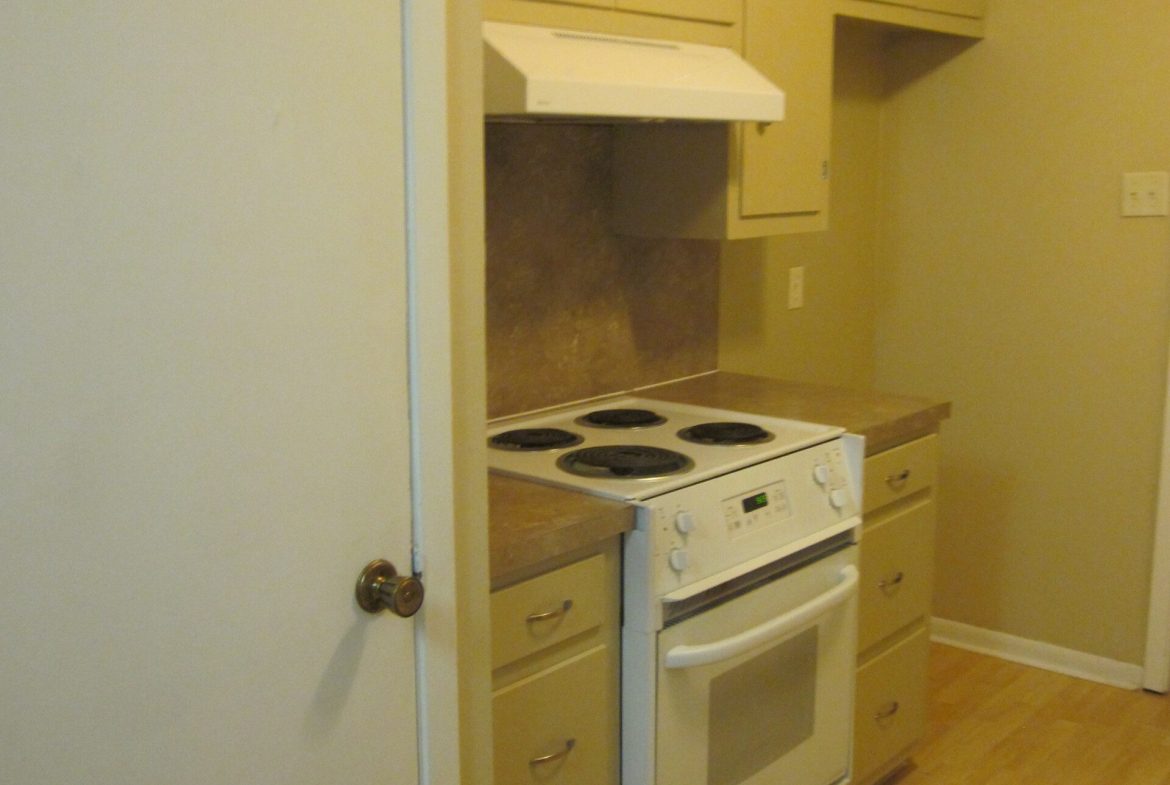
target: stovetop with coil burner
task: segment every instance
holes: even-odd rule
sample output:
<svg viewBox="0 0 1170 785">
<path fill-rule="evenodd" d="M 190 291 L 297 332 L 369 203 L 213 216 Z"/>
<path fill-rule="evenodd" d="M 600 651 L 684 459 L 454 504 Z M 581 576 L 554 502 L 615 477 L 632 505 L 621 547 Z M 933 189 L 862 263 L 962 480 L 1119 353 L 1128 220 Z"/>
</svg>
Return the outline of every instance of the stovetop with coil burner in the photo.
<svg viewBox="0 0 1170 785">
<path fill-rule="evenodd" d="M 617 499 L 635 501 L 648 498 L 839 437 L 843 428 L 703 407 L 630 397 L 624 397 L 490 422 L 488 464 L 493 471 Z"/>
</svg>

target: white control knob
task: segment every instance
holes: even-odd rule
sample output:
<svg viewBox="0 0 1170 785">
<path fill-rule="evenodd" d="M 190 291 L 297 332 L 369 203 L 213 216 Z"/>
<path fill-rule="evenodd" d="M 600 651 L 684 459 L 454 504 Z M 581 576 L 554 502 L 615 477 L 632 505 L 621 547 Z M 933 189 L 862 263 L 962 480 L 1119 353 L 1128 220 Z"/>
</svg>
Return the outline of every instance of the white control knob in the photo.
<svg viewBox="0 0 1170 785">
<path fill-rule="evenodd" d="M 677 531 L 685 535 L 694 530 L 696 524 L 693 513 L 689 511 L 680 511 L 675 518 L 675 526 Z"/>
<path fill-rule="evenodd" d="M 829 500 L 832 507 L 839 510 L 845 506 L 849 499 L 848 493 L 843 489 L 840 488 L 830 491 Z"/>
<path fill-rule="evenodd" d="M 669 562 L 671 567 L 677 572 L 681 572 L 685 570 L 689 562 L 688 552 L 682 548 L 673 548 L 669 554 Z"/>
<path fill-rule="evenodd" d="M 816 483 L 822 486 L 827 485 L 830 476 L 828 467 L 824 464 L 818 464 L 814 466 L 813 472 L 813 476 Z"/>
</svg>

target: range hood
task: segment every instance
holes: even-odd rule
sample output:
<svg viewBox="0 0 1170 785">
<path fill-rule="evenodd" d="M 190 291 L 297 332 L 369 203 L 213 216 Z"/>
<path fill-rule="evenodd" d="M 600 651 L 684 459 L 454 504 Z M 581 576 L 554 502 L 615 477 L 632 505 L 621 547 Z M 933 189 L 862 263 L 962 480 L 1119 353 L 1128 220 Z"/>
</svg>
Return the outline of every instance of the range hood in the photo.
<svg viewBox="0 0 1170 785">
<path fill-rule="evenodd" d="M 784 119 L 784 93 L 731 50 L 722 47 L 484 21 L 485 79 L 485 112 L 488 120 L 551 119 L 615 122 L 636 120 L 687 121 L 747 121 L 770 122 Z"/>
</svg>

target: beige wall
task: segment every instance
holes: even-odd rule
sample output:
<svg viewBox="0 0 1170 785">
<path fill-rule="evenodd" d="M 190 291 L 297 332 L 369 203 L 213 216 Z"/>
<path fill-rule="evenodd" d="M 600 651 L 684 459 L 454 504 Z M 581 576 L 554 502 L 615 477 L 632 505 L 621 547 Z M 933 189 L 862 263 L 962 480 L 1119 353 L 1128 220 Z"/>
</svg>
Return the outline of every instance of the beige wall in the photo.
<svg viewBox="0 0 1170 785">
<path fill-rule="evenodd" d="M 1164 0 L 1067 0 L 1056 7 L 1042 0 L 993 0 L 986 41 L 953 58 L 945 43 L 909 42 L 891 51 L 892 93 L 885 110 L 883 192 L 877 271 L 876 381 L 954 400 L 954 419 L 944 427 L 936 615 L 1131 663 L 1142 660 L 1166 356 L 1170 220 L 1119 218 L 1121 172 L 1170 169 L 1170 7 Z"/>
<path fill-rule="evenodd" d="M 928 36 L 896 38 L 886 51 L 855 31 L 839 29 L 834 117 L 832 228 L 826 233 L 725 246 L 723 262 L 721 367 L 953 400 L 955 416 L 944 425 L 935 613 L 942 617 L 1134 664 L 1142 659 L 1166 358 L 1170 220 L 1119 218 L 1121 172 L 1170 169 L 1170 7 L 1163 1 L 1069 0 L 1057 9 L 1042 0 L 993 0 L 986 40 L 976 44 Z M 806 265 L 808 308 L 789 312 L 783 302 L 787 266 Z M 829 325 L 825 316 L 839 306 L 855 307 L 843 325 Z"/>
</svg>

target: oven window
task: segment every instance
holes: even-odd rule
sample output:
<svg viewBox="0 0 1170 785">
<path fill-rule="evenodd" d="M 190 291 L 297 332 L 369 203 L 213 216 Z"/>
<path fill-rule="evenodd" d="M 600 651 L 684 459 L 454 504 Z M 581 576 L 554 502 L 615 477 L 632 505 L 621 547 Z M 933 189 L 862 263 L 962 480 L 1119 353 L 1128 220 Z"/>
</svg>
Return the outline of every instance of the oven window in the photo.
<svg viewBox="0 0 1170 785">
<path fill-rule="evenodd" d="M 811 737 L 814 731 L 818 628 L 814 627 L 773 647 L 733 669 L 714 678 L 710 685 L 707 785 L 738 785 L 783 756 Z"/>
</svg>

